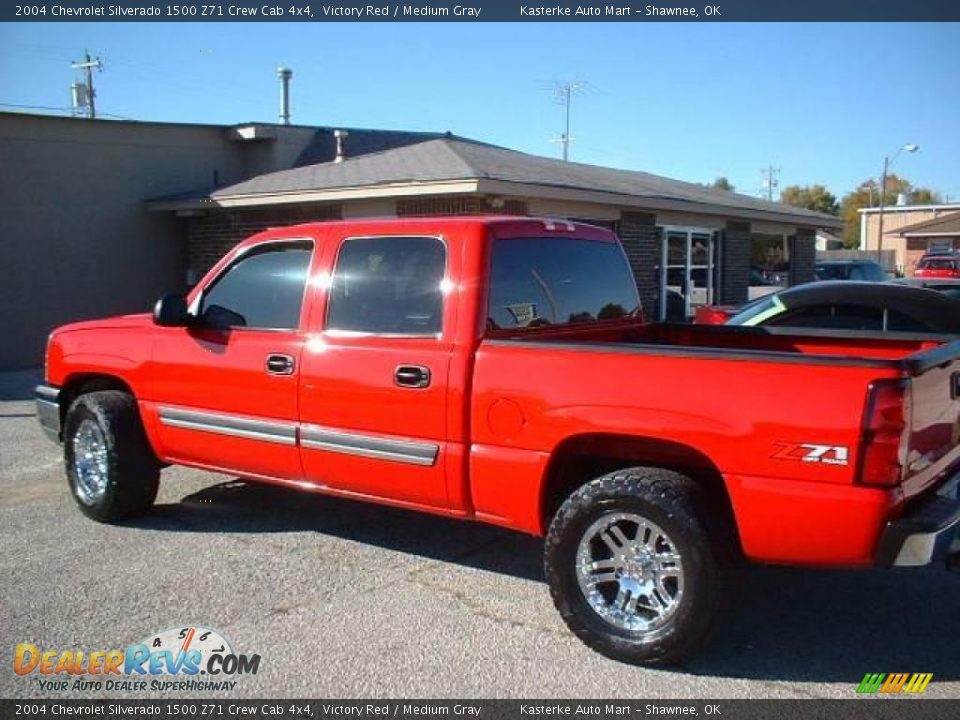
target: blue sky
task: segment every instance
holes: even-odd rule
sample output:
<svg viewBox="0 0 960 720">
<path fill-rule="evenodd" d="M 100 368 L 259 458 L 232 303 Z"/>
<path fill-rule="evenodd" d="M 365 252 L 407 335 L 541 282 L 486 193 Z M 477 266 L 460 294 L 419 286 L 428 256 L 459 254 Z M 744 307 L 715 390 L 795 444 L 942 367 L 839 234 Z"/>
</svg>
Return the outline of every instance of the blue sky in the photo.
<svg viewBox="0 0 960 720">
<path fill-rule="evenodd" d="M 918 185 L 931 187 L 960 202 L 960 24 L 586 24 L 160 23 L 0 24 L 0 104 L 66 107 L 75 73 L 69 65 L 87 47 L 104 60 L 106 70 L 96 75 L 99 111 L 131 119 L 221 123 L 277 120 L 277 64 L 293 67 L 293 122 L 300 124 L 450 131 L 532 153 L 557 156 L 564 112 L 554 98 L 554 82 L 579 79 L 589 83 L 573 100 L 571 159 L 703 182 L 726 174 L 741 192 L 758 194 L 762 168 L 769 163 L 781 169 L 781 185 L 822 182 L 839 195 L 881 170 L 884 155 L 909 142 L 922 146 L 917 155 L 902 154 L 893 169 Z"/>
</svg>

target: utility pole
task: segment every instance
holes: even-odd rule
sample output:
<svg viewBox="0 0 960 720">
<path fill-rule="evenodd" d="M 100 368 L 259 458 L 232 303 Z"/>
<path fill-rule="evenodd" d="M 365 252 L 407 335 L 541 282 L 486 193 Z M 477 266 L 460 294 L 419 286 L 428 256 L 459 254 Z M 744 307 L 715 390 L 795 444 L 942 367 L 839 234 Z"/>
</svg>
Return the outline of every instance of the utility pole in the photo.
<svg viewBox="0 0 960 720">
<path fill-rule="evenodd" d="M 87 118 L 92 119 L 96 118 L 95 99 L 95 92 L 93 84 L 93 68 L 102 71 L 102 64 L 99 58 L 93 59 L 90 55 L 89 51 L 85 49 L 85 60 L 82 62 L 76 62 L 72 63 L 73 69 L 85 70 L 86 80 Z"/>
<path fill-rule="evenodd" d="M 774 189 L 779 186 L 779 178 L 780 168 L 776 168 L 770 165 L 766 168 L 761 170 L 761 172 L 764 177 L 762 184 L 762 191 L 766 191 L 767 200 L 771 202 L 773 201 L 773 197 Z"/>
<path fill-rule="evenodd" d="M 890 166 L 897 158 L 904 149 L 909 153 L 915 153 L 919 148 L 918 144 L 909 143 L 899 147 L 892 156 L 885 156 L 884 161 L 880 187 L 878 222 L 877 255 L 877 262 L 884 265 L 882 250 L 884 218 L 886 187 L 888 176 L 888 171 Z"/>
</svg>

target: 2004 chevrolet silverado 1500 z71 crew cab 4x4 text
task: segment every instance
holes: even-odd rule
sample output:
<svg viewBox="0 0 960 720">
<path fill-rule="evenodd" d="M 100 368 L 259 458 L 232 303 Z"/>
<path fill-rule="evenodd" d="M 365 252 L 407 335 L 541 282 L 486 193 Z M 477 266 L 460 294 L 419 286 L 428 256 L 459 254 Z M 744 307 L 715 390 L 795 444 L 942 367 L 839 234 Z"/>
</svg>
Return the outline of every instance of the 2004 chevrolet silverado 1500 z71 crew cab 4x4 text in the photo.
<svg viewBox="0 0 960 720">
<path fill-rule="evenodd" d="M 632 272 L 614 234 L 585 224 L 524 218 L 425 218 L 320 223 L 272 229 L 237 245 L 187 296 L 166 295 L 149 314 L 61 326 L 48 340 L 45 385 L 38 388 L 38 418 L 51 436 L 63 442 L 70 490 L 85 515 L 110 523 L 147 511 L 153 504 L 163 464 L 181 464 L 255 480 L 486 522 L 545 537 L 545 569 L 554 603 L 573 632 L 601 653 L 630 662 L 672 662 L 692 652 L 717 615 L 728 567 L 738 560 L 823 566 L 922 565 L 957 554 L 960 384 L 960 344 L 922 337 L 833 337 L 749 328 L 657 325 L 643 322 Z"/>
</svg>

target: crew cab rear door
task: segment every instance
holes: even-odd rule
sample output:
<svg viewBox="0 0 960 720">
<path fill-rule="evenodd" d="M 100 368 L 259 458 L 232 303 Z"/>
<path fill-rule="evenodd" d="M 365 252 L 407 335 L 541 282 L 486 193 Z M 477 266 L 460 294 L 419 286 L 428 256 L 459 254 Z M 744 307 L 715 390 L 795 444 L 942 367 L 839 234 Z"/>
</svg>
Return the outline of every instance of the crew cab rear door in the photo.
<svg viewBox="0 0 960 720">
<path fill-rule="evenodd" d="M 297 388 L 300 358 L 304 341 L 305 291 L 314 252 L 315 239 L 282 237 L 246 246 L 235 252 L 204 285 L 190 308 L 199 320 L 190 327 L 155 327 L 152 376 L 158 432 L 165 459 L 183 464 L 198 465 L 226 472 L 290 480 L 302 478 L 297 446 Z"/>
<path fill-rule="evenodd" d="M 301 363 L 300 400 L 300 448 L 306 479 L 345 492 L 433 507 L 447 507 L 445 468 L 447 463 L 446 404 L 457 294 L 445 292 L 450 260 L 445 239 L 434 235 L 401 234 L 352 237 L 344 230 L 330 230 L 324 267 L 332 268 L 325 286 L 318 291 L 310 323 L 310 333 Z"/>
</svg>

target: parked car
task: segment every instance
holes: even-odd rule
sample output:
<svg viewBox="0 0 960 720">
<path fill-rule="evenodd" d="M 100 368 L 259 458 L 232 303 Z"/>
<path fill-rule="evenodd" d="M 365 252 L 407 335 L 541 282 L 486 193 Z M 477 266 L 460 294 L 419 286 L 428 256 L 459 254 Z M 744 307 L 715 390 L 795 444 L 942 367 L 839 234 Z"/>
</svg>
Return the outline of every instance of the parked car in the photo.
<svg viewBox="0 0 960 720">
<path fill-rule="evenodd" d="M 891 281 L 891 283 L 913 287 L 924 288 L 937 291 L 952 297 L 960 299 L 960 279 L 940 278 L 899 278 Z"/>
<path fill-rule="evenodd" d="M 879 264 L 873 261 L 851 259 L 853 260 L 840 260 L 818 261 L 815 266 L 815 279 L 820 280 L 866 281 L 877 282 L 882 282 L 888 279 L 887 271 Z"/>
<path fill-rule="evenodd" d="M 627 662 L 673 663 L 694 652 L 714 623 L 737 559 L 821 567 L 915 566 L 955 557 L 960 508 L 957 495 L 960 344 L 925 338 L 777 336 L 753 328 L 650 324 L 639 313 L 637 288 L 625 255 L 612 232 L 584 224 L 528 218 L 442 218 L 318 222 L 267 230 L 239 244 L 187 295 L 167 295 L 149 313 L 76 323 L 55 329 L 48 342 L 44 384 L 37 389 L 37 418 L 51 438 L 62 442 L 69 489 L 81 513 L 99 522 L 118 522 L 147 512 L 154 503 L 163 466 L 181 464 L 266 483 L 489 523 L 545 537 L 545 576 L 558 611 L 573 633 L 599 652 Z"/>
<path fill-rule="evenodd" d="M 914 272 L 914 277 L 921 278 L 951 278 L 960 279 L 960 256 L 955 253 L 928 253 L 920 259 Z"/>
<path fill-rule="evenodd" d="M 921 333 L 943 334 L 949 337 L 960 336 L 960 299 L 929 289 L 890 283 L 828 281 L 800 285 L 769 295 L 743 307 L 726 319 L 725 324 L 730 325 L 776 327 L 850 331 Z"/>
</svg>

